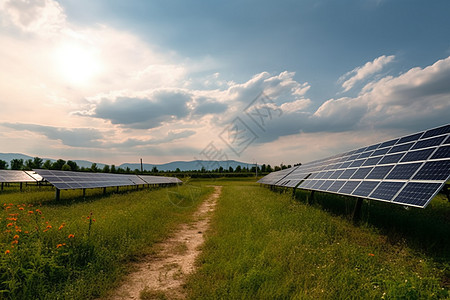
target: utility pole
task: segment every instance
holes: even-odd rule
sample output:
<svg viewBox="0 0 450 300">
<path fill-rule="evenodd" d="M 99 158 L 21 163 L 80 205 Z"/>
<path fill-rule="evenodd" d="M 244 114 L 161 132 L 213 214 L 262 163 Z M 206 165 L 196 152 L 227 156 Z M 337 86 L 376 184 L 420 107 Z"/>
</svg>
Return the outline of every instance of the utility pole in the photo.
<svg viewBox="0 0 450 300">
<path fill-rule="evenodd" d="M 143 161 L 141 157 L 140 161 L 141 167 L 141 173 L 143 173 Z"/>
<path fill-rule="evenodd" d="M 256 161 L 255 166 L 256 166 L 255 171 L 256 174 L 255 177 L 258 177 L 258 165 Z"/>
</svg>

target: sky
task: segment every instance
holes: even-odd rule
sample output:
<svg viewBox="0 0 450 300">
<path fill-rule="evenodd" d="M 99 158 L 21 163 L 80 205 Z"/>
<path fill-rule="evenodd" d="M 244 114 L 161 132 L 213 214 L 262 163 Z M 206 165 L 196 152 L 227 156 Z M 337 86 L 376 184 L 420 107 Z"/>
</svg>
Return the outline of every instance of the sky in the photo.
<svg viewBox="0 0 450 300">
<path fill-rule="evenodd" d="M 0 0 L 0 153 L 24 153 L 31 156 L 88 160 L 106 164 L 137 163 L 141 157 L 145 162 L 156 164 L 179 160 L 233 160 L 270 165 L 304 163 L 403 135 L 450 123 L 450 1 L 382 0 L 284 0 L 276 1 L 125 0 Z"/>
</svg>

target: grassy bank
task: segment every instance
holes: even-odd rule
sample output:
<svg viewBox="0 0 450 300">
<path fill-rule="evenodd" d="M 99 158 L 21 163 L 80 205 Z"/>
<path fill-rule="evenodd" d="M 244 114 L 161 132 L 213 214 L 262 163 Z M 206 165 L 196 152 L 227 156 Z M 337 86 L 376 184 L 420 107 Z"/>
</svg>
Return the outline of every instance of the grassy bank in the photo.
<svg viewBox="0 0 450 300">
<path fill-rule="evenodd" d="M 127 271 L 128 262 L 141 255 L 152 252 L 151 246 L 156 242 L 167 237 L 177 224 L 187 222 L 199 203 L 211 192 L 212 188 L 197 187 L 193 189 L 186 186 L 155 190 L 145 190 L 104 195 L 98 190 L 88 190 L 86 199 L 80 197 L 80 191 L 65 191 L 62 195 L 62 201 L 54 202 L 54 192 L 47 188 L 42 190 L 30 189 L 21 193 L 8 192 L 0 195 L 1 210 L 0 215 L 0 299 L 92 299 L 103 295 L 114 286 Z"/>
<path fill-rule="evenodd" d="M 308 206 L 298 201 L 291 200 L 289 195 L 275 193 L 255 185 L 223 182 L 225 186 L 212 221 L 211 229 L 198 264 L 199 270 L 188 279 L 187 288 L 191 299 L 315 299 L 319 298 L 336 299 L 348 298 L 369 299 L 425 299 L 449 298 L 448 284 L 445 272 L 449 260 L 437 262 L 423 252 L 411 248 L 405 240 L 399 239 L 393 241 L 378 228 L 370 226 L 355 227 L 342 215 L 332 214 L 317 206 Z"/>
</svg>

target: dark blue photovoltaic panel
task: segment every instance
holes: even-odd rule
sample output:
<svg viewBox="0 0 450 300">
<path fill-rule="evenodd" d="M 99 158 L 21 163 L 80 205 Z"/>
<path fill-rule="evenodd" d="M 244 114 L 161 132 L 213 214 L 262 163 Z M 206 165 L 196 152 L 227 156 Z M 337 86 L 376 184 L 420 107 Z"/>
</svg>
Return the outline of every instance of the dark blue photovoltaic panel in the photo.
<svg viewBox="0 0 450 300">
<path fill-rule="evenodd" d="M 330 176 L 335 172 L 333 171 L 327 171 L 326 174 L 321 178 L 326 179 L 330 178 Z"/>
<path fill-rule="evenodd" d="M 399 139 L 396 139 L 392 140 L 382 143 L 379 147 L 380 149 L 386 147 L 394 145 Z"/>
<path fill-rule="evenodd" d="M 382 144 L 381 143 L 377 144 L 370 146 L 365 150 L 367 151 L 374 150 L 378 148 L 379 144 L 380 145 Z"/>
<path fill-rule="evenodd" d="M 340 175 L 339 179 L 348 179 L 355 173 L 357 169 L 355 168 L 353 169 L 347 169 Z"/>
<path fill-rule="evenodd" d="M 373 152 L 371 156 L 372 157 L 380 155 L 383 155 L 387 153 L 391 148 L 383 148 L 385 149 L 380 149 Z"/>
<path fill-rule="evenodd" d="M 352 179 L 364 179 L 367 175 L 373 168 L 374 167 L 365 167 L 363 168 L 359 168 L 357 172 L 350 178 Z"/>
<path fill-rule="evenodd" d="M 331 177 L 330 175 L 330 179 L 335 179 L 339 178 L 339 176 L 345 171 L 343 170 L 336 170 L 332 175 Z"/>
<path fill-rule="evenodd" d="M 423 163 L 411 163 L 407 164 L 400 164 L 396 166 L 395 167 L 389 174 L 386 178 L 387 179 L 391 179 L 406 180 L 410 179 L 413 174 L 417 171 L 422 164 Z"/>
<path fill-rule="evenodd" d="M 350 168 L 353 167 L 358 167 L 362 165 L 366 160 L 367 159 L 359 159 L 361 160 L 356 160 L 349 166 Z"/>
<path fill-rule="evenodd" d="M 385 164 L 396 163 L 404 156 L 404 153 L 397 153 L 399 154 L 386 155 L 379 163 L 379 165 Z"/>
<path fill-rule="evenodd" d="M 400 140 L 399 140 L 397 144 L 399 144 L 415 141 L 417 140 L 422 136 L 423 132 L 418 133 L 414 134 L 401 138 Z"/>
<path fill-rule="evenodd" d="M 445 140 L 443 144 L 447 144 L 445 145 L 450 144 L 450 135 L 449 135 L 446 140 Z"/>
<path fill-rule="evenodd" d="M 322 179 L 322 177 L 326 175 L 327 171 L 323 171 L 319 173 L 318 173 L 316 177 L 314 178 L 317 179 Z"/>
<path fill-rule="evenodd" d="M 433 138 L 432 138 L 425 140 L 421 140 L 416 143 L 412 149 L 412 150 L 430 147 L 440 145 L 441 143 L 445 138 L 445 136 L 441 136 Z"/>
<path fill-rule="evenodd" d="M 431 158 L 431 159 L 435 159 L 448 158 L 450 157 L 450 146 L 442 146 L 435 152 Z"/>
<path fill-rule="evenodd" d="M 413 179 L 416 180 L 447 180 L 450 174 L 450 160 L 445 160 L 447 161 L 430 161 L 426 162 L 414 177 Z"/>
<path fill-rule="evenodd" d="M 373 190 L 378 184 L 378 182 L 370 181 L 364 181 L 366 182 L 361 182 L 361 183 L 351 194 L 355 196 L 367 197 Z"/>
<path fill-rule="evenodd" d="M 310 188 L 314 189 L 318 189 L 324 182 L 323 180 L 317 180 L 317 182 Z"/>
<path fill-rule="evenodd" d="M 440 189 L 442 185 L 441 183 L 427 183 L 409 182 L 394 200 L 395 203 L 399 203 L 403 204 L 420 206 L 421 207 L 425 206 L 431 199 Z"/>
<path fill-rule="evenodd" d="M 398 192 L 403 186 L 406 183 L 402 182 L 381 182 L 379 186 L 374 190 L 370 197 L 373 198 L 390 201 Z"/>
<path fill-rule="evenodd" d="M 339 191 L 339 193 L 346 194 L 351 194 L 358 185 L 361 182 L 359 181 L 347 181 L 344 185 Z"/>
<path fill-rule="evenodd" d="M 377 164 L 383 157 L 381 156 L 377 156 L 379 157 L 375 157 L 367 159 L 364 163 L 363 166 L 373 166 Z"/>
<path fill-rule="evenodd" d="M 364 152 L 367 147 L 363 147 L 365 148 L 361 148 L 356 151 L 355 150 L 355 154 L 356 154 Z"/>
<path fill-rule="evenodd" d="M 348 161 L 354 160 L 358 158 L 359 154 L 355 154 L 357 155 L 352 155 L 352 156 L 348 158 Z"/>
<path fill-rule="evenodd" d="M 383 179 L 386 175 L 393 167 L 393 165 L 390 165 L 386 166 L 379 166 L 375 167 L 372 171 L 366 178 L 367 179 Z"/>
<path fill-rule="evenodd" d="M 336 181 L 326 190 L 332 192 L 337 192 L 346 182 L 347 181 Z"/>
<path fill-rule="evenodd" d="M 353 162 L 348 161 L 346 162 L 345 162 L 338 168 L 345 168 L 349 167 L 349 165 Z"/>
<path fill-rule="evenodd" d="M 447 134 L 450 133 L 450 125 L 446 125 L 435 129 L 433 129 L 426 131 L 423 137 L 424 138 L 435 136 L 443 134 Z"/>
<path fill-rule="evenodd" d="M 370 152 L 365 152 L 361 154 L 360 155 L 358 158 L 359 159 L 366 158 L 370 156 L 374 151 L 368 151 Z"/>
<path fill-rule="evenodd" d="M 324 191 L 328 189 L 333 183 L 335 181 L 331 180 L 326 180 L 319 188 L 320 190 L 324 190 Z"/>
<path fill-rule="evenodd" d="M 399 146 L 395 146 L 387 153 L 394 153 L 407 151 L 412 147 L 414 143 L 406 143 L 408 144 L 397 145 Z"/>
<path fill-rule="evenodd" d="M 299 188 L 308 188 L 312 181 L 313 180 L 306 180 L 302 182 L 298 187 Z"/>
<path fill-rule="evenodd" d="M 415 151 L 408 152 L 403 158 L 401 161 L 402 162 L 419 161 L 428 159 L 429 156 L 433 153 L 436 148 L 430 148 L 432 149 L 427 149 Z"/>
</svg>

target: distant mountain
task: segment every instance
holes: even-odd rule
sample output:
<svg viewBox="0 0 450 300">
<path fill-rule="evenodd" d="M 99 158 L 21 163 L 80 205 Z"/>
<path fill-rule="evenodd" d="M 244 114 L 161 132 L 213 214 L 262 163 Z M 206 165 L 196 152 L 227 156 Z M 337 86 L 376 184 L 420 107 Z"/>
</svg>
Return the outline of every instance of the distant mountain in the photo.
<svg viewBox="0 0 450 300">
<path fill-rule="evenodd" d="M 252 164 L 237 161 L 233 160 L 221 161 L 215 161 L 195 160 L 193 161 L 176 161 L 168 163 L 162 164 L 143 164 L 144 170 L 150 171 L 156 166 L 159 171 L 175 171 L 178 167 L 180 171 L 201 170 L 203 166 L 207 170 L 211 170 L 219 168 L 222 166 L 225 169 L 229 169 L 230 165 L 234 170 L 239 164 L 242 168 L 247 167 L 251 168 Z M 0 160 L 3 160 L 7 162 L 9 166 L 12 159 L 21 159 L 26 160 L 35 158 L 31 156 L 18 153 L 0 153 Z M 125 163 L 118 166 L 125 169 L 128 167 L 132 170 L 139 169 L 139 171 L 141 167 L 139 163 Z M 93 162 L 84 160 L 71 160 L 76 162 L 78 166 L 87 168 L 91 167 Z M 46 158 L 42 158 L 44 161 L 49 160 L 53 162 L 57 159 Z M 105 164 L 97 163 L 97 168 L 103 168 Z"/>
<path fill-rule="evenodd" d="M 201 170 L 203 166 L 207 170 L 211 170 L 219 168 L 222 166 L 225 169 L 229 169 L 230 165 L 234 170 L 239 164 L 242 168 L 245 167 L 251 167 L 251 164 L 246 163 L 233 160 L 221 161 L 213 161 L 197 160 L 192 161 L 176 161 L 168 163 L 162 164 L 143 164 L 143 169 L 149 171 L 156 166 L 159 171 L 175 171 L 178 167 L 180 171 Z M 132 170 L 139 169 L 139 171 L 141 167 L 139 163 L 125 163 L 119 166 L 120 167 L 125 169 L 128 167 Z"/>
</svg>

